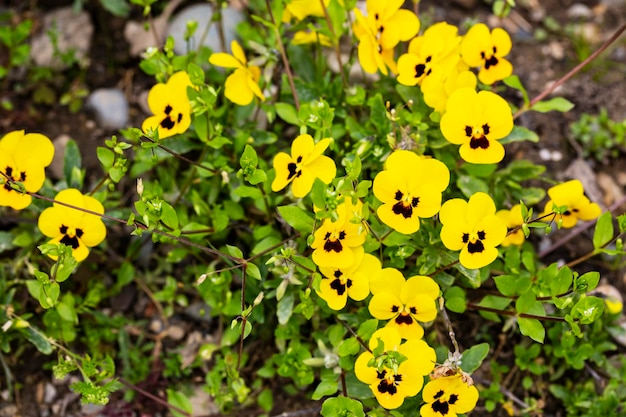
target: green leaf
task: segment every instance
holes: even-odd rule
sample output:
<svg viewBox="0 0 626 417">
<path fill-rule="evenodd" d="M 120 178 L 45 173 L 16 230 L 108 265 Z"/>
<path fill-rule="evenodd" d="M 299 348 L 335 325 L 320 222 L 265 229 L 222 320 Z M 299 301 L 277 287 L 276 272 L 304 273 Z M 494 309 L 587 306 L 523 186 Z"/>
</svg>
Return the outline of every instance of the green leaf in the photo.
<svg viewBox="0 0 626 417">
<path fill-rule="evenodd" d="M 556 97 L 551 99 L 538 102 L 529 109 L 535 111 L 542 113 L 553 111 L 566 112 L 570 110 L 574 107 L 574 104 L 568 100 L 562 97 Z"/>
<path fill-rule="evenodd" d="M 461 367 L 464 372 L 471 373 L 478 369 L 488 354 L 490 349 L 489 343 L 482 343 L 477 345 L 476 345 L 467 350 L 463 352 L 462 356 Z"/>
<path fill-rule="evenodd" d="M 258 157 L 255 149 L 251 145 L 245 144 L 244 150 L 240 159 L 240 164 L 242 168 L 256 168 L 258 161 Z"/>
<path fill-rule="evenodd" d="M 160 219 L 168 228 L 173 229 L 178 229 L 178 217 L 176 212 L 172 206 L 168 203 L 162 200 L 161 205 L 161 215 Z"/>
<path fill-rule="evenodd" d="M 284 220 L 288 224 L 296 230 L 305 233 L 309 233 L 313 230 L 314 222 L 314 218 L 305 212 L 300 208 L 296 206 L 279 206 L 277 209 L 279 213 Z"/>
<path fill-rule="evenodd" d="M 554 297 L 565 293 L 570 290 L 571 285 L 573 280 L 573 276 L 572 272 L 569 267 L 565 266 L 560 268 L 558 273 L 553 279 L 549 280 L 550 284 L 550 295 Z"/>
<path fill-rule="evenodd" d="M 258 266 L 252 263 L 247 263 L 246 265 L 246 269 L 247 275 L 255 279 L 260 280 L 261 280 L 261 274 Z"/>
<path fill-rule="evenodd" d="M 535 143 L 539 142 L 539 136 L 534 132 L 526 128 L 516 125 L 510 133 L 504 138 L 499 141 L 503 145 L 515 142 L 530 141 Z"/>
<path fill-rule="evenodd" d="M 498 290 L 499 290 L 502 295 L 507 296 L 513 296 L 521 294 L 527 292 L 531 285 L 531 276 L 511 275 L 503 275 L 494 277 L 494 281 Z"/>
<path fill-rule="evenodd" d="M 243 253 L 240 248 L 230 245 L 226 245 L 227 251 L 231 256 L 241 259 L 243 259 Z"/>
<path fill-rule="evenodd" d="M 360 345 L 356 338 L 351 337 L 340 342 L 337 348 L 337 354 L 340 356 L 346 356 L 353 355 L 359 352 L 360 348 Z"/>
<path fill-rule="evenodd" d="M 486 182 L 473 176 L 465 175 L 460 175 L 456 182 L 457 186 L 461 191 L 467 198 L 471 197 L 474 193 L 480 192 L 489 193 L 489 187 Z"/>
<path fill-rule="evenodd" d="M 130 11 L 130 7 L 129 3 L 125 0 L 100 0 L 101 5 L 108 11 L 113 14 L 119 17 L 127 17 Z"/>
<path fill-rule="evenodd" d="M 277 316 L 279 324 L 284 325 L 288 322 L 293 312 L 295 297 L 294 293 L 290 291 L 285 294 L 280 300 L 277 304 Z"/>
<path fill-rule="evenodd" d="M 102 164 L 105 171 L 108 171 L 113 166 L 115 155 L 113 151 L 107 148 L 103 147 L 97 147 L 97 155 L 98 159 Z"/>
<path fill-rule="evenodd" d="M 521 333 L 540 343 L 543 343 L 545 336 L 545 329 L 541 322 L 536 319 L 532 319 L 528 318 L 518 317 L 518 323 Z"/>
<path fill-rule="evenodd" d="M 362 402 L 343 396 L 326 399 L 322 405 L 321 415 L 324 417 L 365 417 Z"/>
<path fill-rule="evenodd" d="M 167 400 L 169 404 L 178 408 L 191 415 L 193 411 L 192 403 L 188 397 L 180 391 L 171 389 L 167 389 Z M 174 417 L 186 417 L 185 415 L 175 410 L 171 409 L 171 411 Z"/>
<path fill-rule="evenodd" d="M 316 388 L 312 395 L 312 400 L 318 400 L 325 396 L 329 396 L 336 393 L 338 389 L 338 380 L 332 380 L 322 379 Z"/>
<path fill-rule="evenodd" d="M 467 303 L 465 291 L 461 287 L 453 286 L 446 291 L 444 295 L 445 303 L 445 307 L 449 310 L 456 313 L 464 313 L 467 307 Z"/>
<path fill-rule="evenodd" d="M 584 274 L 580 276 L 575 279 L 575 291 L 579 293 L 586 293 L 591 291 L 596 288 L 599 282 L 600 276 L 599 272 L 595 271 L 591 271 Z"/>
<path fill-rule="evenodd" d="M 13 240 L 14 237 L 12 233 L 8 232 L 0 231 L 0 253 L 11 249 L 14 247 Z"/>
<path fill-rule="evenodd" d="M 276 114 L 277 112 L 278 116 L 286 122 L 293 125 L 297 126 L 301 125 L 297 110 L 292 104 L 280 102 L 275 104 Z"/>
<path fill-rule="evenodd" d="M 52 346 L 42 331 L 33 325 L 29 325 L 29 326 L 21 331 L 30 342 L 42 353 L 47 355 L 51 354 L 53 350 Z"/>
<path fill-rule="evenodd" d="M 516 305 L 515 305 L 517 313 L 524 313 L 529 311 L 535 304 L 536 300 L 536 294 L 530 289 L 524 293 L 520 295 L 516 301 Z"/>
<path fill-rule="evenodd" d="M 80 151 L 77 144 L 74 140 L 70 139 L 67 143 L 65 151 L 63 171 L 66 181 L 70 182 L 69 181 L 72 176 L 72 172 L 75 168 L 80 169 L 82 162 Z"/>
<path fill-rule="evenodd" d="M 598 218 L 594 232 L 593 239 L 594 249 L 600 249 L 611 241 L 614 233 L 611 213 L 607 211 Z"/>
<path fill-rule="evenodd" d="M 580 298 L 578 303 L 572 307 L 571 316 L 575 319 L 579 320 L 580 324 L 588 324 L 592 323 L 600 317 L 604 310 L 604 302 L 601 298 L 592 296 Z"/>
<path fill-rule="evenodd" d="M 529 105 L 529 97 L 527 91 L 522 84 L 518 76 L 516 75 L 512 75 L 502 80 L 504 84 L 512 88 L 521 92 L 524 101 L 524 105 Z"/>
<path fill-rule="evenodd" d="M 194 85 L 200 85 L 204 84 L 205 76 L 204 70 L 198 65 L 192 62 L 188 64 L 187 70 L 190 80 Z"/>
</svg>

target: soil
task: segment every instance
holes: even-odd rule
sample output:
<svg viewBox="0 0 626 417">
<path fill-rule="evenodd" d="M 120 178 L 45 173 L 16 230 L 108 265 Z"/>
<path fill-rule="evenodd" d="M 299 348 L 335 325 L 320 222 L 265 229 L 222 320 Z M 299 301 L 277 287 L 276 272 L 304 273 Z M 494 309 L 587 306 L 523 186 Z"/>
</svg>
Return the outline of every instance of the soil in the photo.
<svg viewBox="0 0 626 417">
<path fill-rule="evenodd" d="M 514 44 L 510 58 L 531 99 L 580 62 L 583 57 L 575 50 L 587 47 L 593 50 L 625 22 L 626 4 L 618 0 L 576 2 L 569 0 L 551 1 L 521 0 L 512 16 L 502 23 L 512 36 Z M 571 165 L 581 156 L 569 133 L 569 125 L 584 113 L 596 114 L 605 107 L 614 120 L 626 120 L 626 34 L 597 60 L 555 92 L 575 103 L 574 109 L 567 113 L 526 113 L 516 122 L 538 133 L 541 141 L 536 144 L 527 142 L 511 146 L 513 158 L 527 158 L 538 164 L 546 165 L 549 175 L 560 181 L 582 173 Z M 138 127 L 146 116 L 138 100 L 154 81 L 140 71 L 138 59 L 129 56 L 127 43 L 123 36 L 125 19 L 114 17 L 94 1 L 84 4 L 95 27 L 93 42 L 89 54 L 89 64 L 84 74 L 84 84 L 88 90 L 105 87 L 123 88 L 130 105 L 130 124 Z M 0 110 L 0 131 L 19 129 L 45 132 L 51 139 L 66 134 L 78 141 L 86 171 L 93 176 L 86 179 L 87 186 L 99 178 L 100 168 L 93 149 L 116 132 L 100 128 L 89 111 L 83 107 L 78 113 L 71 113 L 65 105 L 46 106 L 29 102 L 27 93 L 15 101 L 15 109 L 9 112 Z M 34 357 L 23 363 L 10 365 L 16 374 L 16 404 L 0 404 L 0 416 L 10 415 L 26 417 L 95 415 L 87 412 L 69 390 L 67 381 L 53 381 L 50 372 L 42 370 L 49 359 L 31 352 Z M 424 1 L 419 4 L 422 13 L 432 13 L 435 21 L 445 20 L 458 25 L 468 16 L 493 24 L 495 19 L 489 16 L 490 6 L 479 1 Z M 620 191 L 626 186 L 626 153 L 602 163 L 592 160 L 582 161 L 590 169 L 591 175 L 583 173 L 602 198 L 605 206 L 613 205 L 619 196 L 607 197 L 607 185 L 599 184 L 597 177 L 604 173 Z M 151 416 L 163 415 L 163 408 L 150 400 L 136 396 L 134 401 L 127 402 L 115 394 L 110 406 L 100 411 L 101 415 L 110 417 Z M 4 1 L 4 7 L 15 10 L 20 16 L 34 18 L 36 28 L 45 13 L 57 7 L 71 5 L 73 1 L 35 0 L 24 2 L 17 0 Z M 299 416 L 318 415 L 320 405 L 303 397 L 277 397 L 272 415 Z M 581 253 L 580 244 L 569 244 L 546 256 L 546 263 Z M 604 277 L 626 295 L 624 271 L 607 271 Z M 57 407 L 43 404 L 46 386 L 52 383 L 56 390 Z M 575 4 L 585 6 L 592 12 L 587 18 L 571 18 L 571 11 Z M 580 40 L 566 34 L 565 30 L 575 27 L 587 34 L 588 39 Z M 557 152 L 561 157 L 546 161 L 540 152 L 546 149 Z M 533 36 L 537 29 L 545 30 L 548 35 L 543 41 Z M 160 385 L 157 365 L 151 375 L 153 384 Z M 140 11 L 134 10 L 131 18 L 141 20 Z M 478 408 L 475 415 L 487 415 L 486 410 Z M 250 415 L 258 415 L 259 410 L 250 410 Z M 0 380 L 0 391 L 7 387 Z M 58 85 L 63 86 L 67 81 L 60 80 Z M 464 8 L 464 4 L 470 4 L 471 10 Z M 480 331 L 468 323 L 474 332 Z M 623 204 L 619 212 L 626 210 Z M 276 389 L 280 391 L 279 380 Z"/>
</svg>

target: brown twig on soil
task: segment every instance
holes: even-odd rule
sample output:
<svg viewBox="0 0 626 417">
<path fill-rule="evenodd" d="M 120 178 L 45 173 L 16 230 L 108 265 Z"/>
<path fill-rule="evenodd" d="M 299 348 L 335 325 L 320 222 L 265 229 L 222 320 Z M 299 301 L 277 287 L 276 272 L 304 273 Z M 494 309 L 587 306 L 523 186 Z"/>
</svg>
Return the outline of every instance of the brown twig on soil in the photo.
<svg viewBox="0 0 626 417">
<path fill-rule="evenodd" d="M 167 408 L 171 411 L 175 411 L 180 414 L 187 417 L 191 417 L 191 414 L 180 408 L 169 403 L 165 400 L 146 391 L 133 384 L 121 377 L 117 380 L 128 388 L 133 390 L 140 394 L 145 396 L 156 402 L 161 405 Z"/>
<path fill-rule="evenodd" d="M 531 109 L 535 104 L 543 99 L 571 78 L 590 62 L 592 61 L 618 39 L 625 30 L 626 32 L 626 24 L 623 24 L 616 32 L 595 51 L 588 57 L 562 77 L 556 81 L 530 101 L 528 105 L 521 108 L 515 113 L 513 117 L 516 118 L 525 112 Z"/>
</svg>

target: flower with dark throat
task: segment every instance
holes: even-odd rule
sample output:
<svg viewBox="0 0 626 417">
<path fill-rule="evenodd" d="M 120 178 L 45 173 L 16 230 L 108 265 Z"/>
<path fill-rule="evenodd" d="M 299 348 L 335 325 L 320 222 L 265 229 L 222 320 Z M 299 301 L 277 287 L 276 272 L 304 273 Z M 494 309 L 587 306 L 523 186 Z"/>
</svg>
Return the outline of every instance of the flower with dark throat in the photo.
<svg viewBox="0 0 626 417">
<path fill-rule="evenodd" d="M 326 184 L 330 183 L 335 177 L 336 173 L 336 165 L 332 159 L 322 154 L 330 144 L 332 139 L 328 138 L 322 139 L 318 143 L 314 143 L 313 137 L 307 134 L 302 134 L 293 141 L 290 155 L 283 152 L 278 153 L 273 160 L 273 164 L 276 174 L 271 186 L 273 191 L 278 191 L 284 188 L 291 183 L 292 185 L 291 189 L 294 196 L 298 198 L 303 197 L 309 193 L 316 177 Z"/>
<path fill-rule="evenodd" d="M 415 396 L 422 388 L 425 375 L 431 372 L 435 366 L 436 356 L 435 351 L 424 340 L 414 339 L 401 344 L 401 336 L 395 328 L 386 327 L 375 331 L 369 341 L 370 351 L 363 352 L 356 360 L 354 369 L 357 378 L 369 386 L 380 405 L 387 409 L 394 409 L 400 407 L 403 403 L 405 398 Z"/>
<path fill-rule="evenodd" d="M 546 203 L 542 217 L 552 212 L 553 205 L 560 207 L 566 206 L 566 211 L 561 214 L 557 215 L 556 220 L 561 222 L 561 227 L 566 228 L 570 228 L 575 226 L 579 220 L 592 220 L 601 215 L 601 209 L 599 205 L 590 201 L 585 195 L 582 183 L 578 180 L 571 180 L 552 187 L 547 191 L 550 200 Z"/>
<path fill-rule="evenodd" d="M 420 409 L 420 417 L 457 417 L 457 415 L 467 413 L 475 407 L 479 397 L 478 389 L 470 383 L 466 382 L 461 374 L 456 374 L 451 376 L 445 376 L 433 379 L 425 385 L 422 394 L 422 398 L 426 403 Z"/>
<path fill-rule="evenodd" d="M 453 92 L 448 99 L 445 113 L 440 120 L 440 128 L 444 137 L 450 142 L 461 146 L 459 150 L 460 155 L 465 161 L 476 164 L 488 164 L 500 162 L 504 158 L 505 152 L 503 145 L 497 141 L 509 135 L 513 128 L 513 118 L 511 109 L 506 100 L 491 91 L 481 91 L 477 93 L 473 88 L 465 87 Z"/>
<path fill-rule="evenodd" d="M 484 23 L 479 23 L 472 26 L 463 39 L 461 43 L 461 55 L 463 59 L 470 67 L 479 68 L 478 79 L 485 84 L 490 85 L 511 75 L 513 71 L 513 65 L 505 58 L 511 50 L 512 46 L 511 38 L 505 30 L 501 28 L 495 28 L 490 32 L 488 27 Z"/>
<path fill-rule="evenodd" d="M 104 208 L 100 202 L 91 196 L 84 195 L 77 189 L 66 189 L 57 194 L 53 206 L 46 209 L 41 213 L 38 222 L 39 228 L 43 234 L 52 239 L 47 243 L 61 243 L 71 247 L 73 256 L 79 263 L 89 255 L 89 248 L 99 245 L 106 237 L 106 228 L 100 216 L 75 209 L 58 203 L 63 203 L 95 213 L 104 214 Z"/>
<path fill-rule="evenodd" d="M 460 250 L 459 261 L 464 267 L 471 269 L 477 269 L 490 264 L 497 258 L 498 254 L 497 246 L 501 244 L 507 235 L 507 228 L 505 223 L 500 217 L 496 216 L 496 207 L 490 196 L 481 192 L 472 195 L 468 202 L 458 198 L 446 201 L 442 206 L 439 215 L 440 220 L 443 225 L 440 236 L 445 247 L 454 251 Z"/>
<path fill-rule="evenodd" d="M 9 182 L 13 181 L 21 183 L 27 192 L 37 192 L 43 186 L 45 179 L 45 169 L 52 161 L 54 154 L 54 147 L 50 139 L 41 134 L 33 133 L 25 134 L 23 130 L 10 132 L 0 139 L 0 206 L 8 206 L 16 210 L 25 209 L 32 201 L 32 196 L 16 191 Z"/>
<path fill-rule="evenodd" d="M 148 104 L 150 109 L 154 115 L 145 119 L 142 125 L 142 129 L 146 134 L 150 131 L 156 131 L 160 140 L 177 134 L 184 133 L 189 127 L 191 123 L 191 106 L 187 94 L 187 87 L 192 86 L 191 82 L 187 73 L 183 71 L 179 71 L 171 76 L 167 83 L 159 83 L 152 87 L 148 95 Z"/>
</svg>

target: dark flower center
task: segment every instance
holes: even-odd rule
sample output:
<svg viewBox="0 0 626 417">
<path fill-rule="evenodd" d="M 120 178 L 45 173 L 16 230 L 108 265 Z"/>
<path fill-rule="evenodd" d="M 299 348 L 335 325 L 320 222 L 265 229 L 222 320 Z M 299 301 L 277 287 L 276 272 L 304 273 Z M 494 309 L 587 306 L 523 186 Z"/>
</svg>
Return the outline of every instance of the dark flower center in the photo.
<svg viewBox="0 0 626 417">
<path fill-rule="evenodd" d="M 63 238 L 60 241 L 60 243 L 64 244 L 73 248 L 73 249 L 77 249 L 80 245 L 79 238 L 81 238 L 84 233 L 82 229 L 76 229 L 74 234 L 68 234 L 68 227 L 63 224 L 60 228 L 60 233 L 63 234 Z"/>
<path fill-rule="evenodd" d="M 341 240 L 345 239 L 346 235 L 346 231 L 340 231 L 337 237 L 337 239 L 333 239 L 331 233 L 327 232 L 324 238 L 325 242 L 323 248 L 326 252 L 330 252 L 335 251 L 333 252 L 339 253 L 343 250 L 343 246 Z"/>
<path fill-rule="evenodd" d="M 482 241 L 485 239 L 486 235 L 484 231 L 478 231 L 476 235 L 477 235 L 477 239 L 473 242 L 469 241 L 469 234 L 465 233 L 463 235 L 463 242 L 467 244 L 468 252 L 471 254 L 477 253 L 481 253 L 486 249 Z"/>
<path fill-rule="evenodd" d="M 288 175 L 287 179 L 290 180 L 295 177 L 297 178 L 300 177 L 302 171 L 299 165 L 302 161 L 303 157 L 302 156 L 298 156 L 295 163 L 294 162 L 290 162 L 287 167 L 288 169 Z"/>
<path fill-rule="evenodd" d="M 23 182 L 25 181 L 27 176 L 25 171 L 20 172 L 19 176 L 20 177 L 16 179 L 13 175 L 13 168 L 9 166 L 8 165 L 5 169 L 5 175 L 8 177 L 8 181 L 5 182 L 3 188 L 8 191 L 13 191 L 13 189 L 10 184 L 11 181 L 16 181 Z"/>
<path fill-rule="evenodd" d="M 419 203 L 419 197 L 411 197 L 409 202 L 409 198 L 405 198 L 404 194 L 399 190 L 395 194 L 394 199 L 398 201 L 393 205 L 392 210 L 394 214 L 401 215 L 406 219 L 411 217 L 413 213 L 413 208 L 417 207 Z"/>
</svg>

